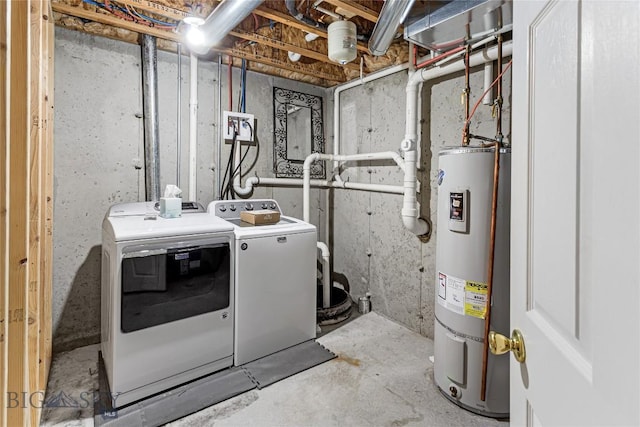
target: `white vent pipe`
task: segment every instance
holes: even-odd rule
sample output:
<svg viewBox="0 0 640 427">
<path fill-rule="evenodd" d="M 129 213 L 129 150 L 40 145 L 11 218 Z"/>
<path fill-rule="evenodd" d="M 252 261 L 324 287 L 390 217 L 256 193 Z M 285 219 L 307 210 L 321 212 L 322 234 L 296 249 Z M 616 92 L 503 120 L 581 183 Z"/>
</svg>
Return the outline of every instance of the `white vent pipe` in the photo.
<svg viewBox="0 0 640 427">
<path fill-rule="evenodd" d="M 402 212 L 403 222 L 407 229 L 418 236 L 428 233 L 428 224 L 418 216 L 420 211 L 416 196 L 417 149 L 418 103 L 418 87 L 424 82 L 465 69 L 464 64 L 459 61 L 439 67 L 421 69 L 410 73 L 406 89 L 407 98 L 406 111 L 406 122 L 405 137 L 400 147 L 404 151 L 405 167 L 405 176 L 404 183 L 405 189 Z M 468 64 L 472 67 L 497 59 L 497 47 L 493 47 L 471 55 Z M 512 55 L 512 42 L 503 44 L 503 57 Z"/>
<path fill-rule="evenodd" d="M 198 59 L 194 54 L 190 54 L 190 97 L 189 106 L 190 110 L 189 129 L 189 178 L 188 182 L 189 188 L 189 201 L 197 201 L 197 195 L 196 186 L 197 184 L 197 120 L 198 98 L 197 92 L 198 84 L 197 80 L 198 76 L 197 70 L 198 66 Z"/>
<path fill-rule="evenodd" d="M 306 158 L 303 165 L 303 221 L 310 222 L 310 174 L 311 164 L 319 160 L 350 161 L 378 160 L 385 159 L 389 159 L 394 160 L 403 170 L 405 166 L 404 162 L 397 152 L 381 152 L 377 153 L 372 153 L 348 155 L 337 155 L 317 153 L 313 153 Z M 330 306 L 331 281 L 330 262 L 330 254 L 328 246 L 322 242 L 318 242 L 317 247 L 322 251 L 323 263 L 323 307 L 326 308 Z"/>
</svg>

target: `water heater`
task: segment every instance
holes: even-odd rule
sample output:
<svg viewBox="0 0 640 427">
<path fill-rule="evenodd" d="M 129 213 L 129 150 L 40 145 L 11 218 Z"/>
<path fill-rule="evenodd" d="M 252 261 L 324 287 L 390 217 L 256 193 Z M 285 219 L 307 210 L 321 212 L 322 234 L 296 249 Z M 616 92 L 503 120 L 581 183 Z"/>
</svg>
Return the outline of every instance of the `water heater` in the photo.
<svg viewBox="0 0 640 427">
<path fill-rule="evenodd" d="M 494 161 L 495 148 L 458 147 L 443 149 L 439 154 L 436 269 L 434 351 L 434 377 L 437 385 L 446 397 L 462 407 L 479 414 L 498 418 L 509 417 L 509 357 L 488 355 L 485 401 L 481 401 L 482 366 L 485 322 L 484 318 L 487 301 L 487 270 L 489 259 Z M 500 160 L 494 266 L 491 305 L 491 330 L 510 337 L 509 318 L 509 304 L 510 182 L 511 178 L 510 149 L 502 148 L 500 152 Z"/>
</svg>

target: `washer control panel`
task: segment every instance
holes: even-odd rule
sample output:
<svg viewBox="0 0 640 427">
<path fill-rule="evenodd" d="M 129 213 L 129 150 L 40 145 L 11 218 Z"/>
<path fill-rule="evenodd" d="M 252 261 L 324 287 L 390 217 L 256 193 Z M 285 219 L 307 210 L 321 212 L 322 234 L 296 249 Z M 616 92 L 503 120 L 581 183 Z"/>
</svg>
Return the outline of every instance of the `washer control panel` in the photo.
<svg viewBox="0 0 640 427">
<path fill-rule="evenodd" d="M 282 214 L 282 212 L 276 201 L 272 199 L 257 199 L 237 200 L 218 200 L 211 202 L 208 206 L 207 211 L 214 214 L 219 217 L 225 219 L 235 219 L 240 217 L 240 212 L 244 211 L 263 210 L 269 210 L 276 211 Z"/>
</svg>

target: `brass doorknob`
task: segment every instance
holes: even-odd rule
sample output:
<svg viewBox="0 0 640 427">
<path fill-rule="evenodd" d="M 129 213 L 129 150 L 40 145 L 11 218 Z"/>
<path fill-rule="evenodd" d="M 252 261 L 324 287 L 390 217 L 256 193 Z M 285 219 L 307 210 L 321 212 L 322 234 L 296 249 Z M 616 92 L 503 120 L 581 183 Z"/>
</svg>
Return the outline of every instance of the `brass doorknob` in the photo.
<svg viewBox="0 0 640 427">
<path fill-rule="evenodd" d="M 492 331 L 490 332 L 488 337 L 490 350 L 493 354 L 500 355 L 512 351 L 516 360 L 522 364 L 526 358 L 526 352 L 524 340 L 522 333 L 518 329 L 514 329 L 512 333 L 512 337 L 510 338 Z"/>
</svg>

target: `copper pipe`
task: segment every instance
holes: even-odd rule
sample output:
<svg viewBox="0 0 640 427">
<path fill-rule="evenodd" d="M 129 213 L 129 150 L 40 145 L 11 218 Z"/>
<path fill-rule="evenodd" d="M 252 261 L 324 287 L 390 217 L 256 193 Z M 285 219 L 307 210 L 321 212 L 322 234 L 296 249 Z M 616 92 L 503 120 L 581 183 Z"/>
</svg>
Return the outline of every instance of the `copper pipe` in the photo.
<svg viewBox="0 0 640 427">
<path fill-rule="evenodd" d="M 451 50 L 442 54 L 435 56 L 424 61 L 419 64 L 415 64 L 416 59 L 414 57 L 414 64 L 417 69 L 423 68 L 441 60 L 457 53 L 465 49 L 465 47 L 461 46 Z"/>
<path fill-rule="evenodd" d="M 502 129 L 502 107 L 503 103 L 502 92 L 502 65 L 503 57 L 502 53 L 503 37 L 500 33 L 497 38 L 498 39 L 498 43 L 497 47 L 498 51 L 497 55 L 498 69 L 498 73 L 499 77 L 497 85 L 497 96 L 496 100 L 497 112 L 497 120 L 496 139 L 502 143 L 503 138 Z"/>
<path fill-rule="evenodd" d="M 464 96 L 465 112 L 465 124 L 463 132 L 463 138 L 462 145 L 465 146 L 469 145 L 469 136 L 468 138 L 469 130 L 470 104 L 470 91 L 471 93 L 470 84 L 470 68 L 469 63 L 470 51 L 471 49 L 469 45 L 467 45 L 464 59 L 465 63 L 465 87 L 463 95 Z"/>
<path fill-rule="evenodd" d="M 493 283 L 493 276 L 494 264 L 497 209 L 499 174 L 500 152 L 501 144 L 497 141 L 493 143 L 495 151 L 494 158 L 493 187 L 490 232 L 489 257 L 487 269 L 488 273 L 487 284 L 487 298 L 484 317 L 485 321 L 483 347 L 482 371 L 481 388 L 481 400 L 485 402 L 486 396 L 487 368 L 488 362 L 489 341 L 488 336 L 490 331 L 491 309 L 491 302 Z"/>
</svg>

